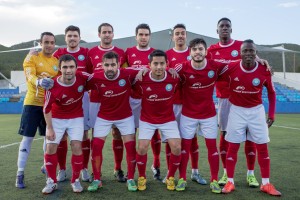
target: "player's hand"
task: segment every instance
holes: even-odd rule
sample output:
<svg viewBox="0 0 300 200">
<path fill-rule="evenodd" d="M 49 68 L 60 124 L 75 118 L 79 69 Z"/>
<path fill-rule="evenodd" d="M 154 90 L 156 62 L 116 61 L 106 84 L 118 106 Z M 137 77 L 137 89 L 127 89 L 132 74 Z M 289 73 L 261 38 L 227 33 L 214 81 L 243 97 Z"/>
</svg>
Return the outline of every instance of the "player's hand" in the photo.
<svg viewBox="0 0 300 200">
<path fill-rule="evenodd" d="M 168 72 L 172 75 L 173 78 L 179 78 L 179 75 L 175 69 L 171 68 L 169 70 L 168 68 Z"/>
<path fill-rule="evenodd" d="M 38 82 L 38 86 L 39 86 L 47 90 L 51 89 L 53 87 L 54 83 L 54 81 L 50 78 L 42 78 L 44 79 L 39 79 Z"/>
<path fill-rule="evenodd" d="M 270 128 L 274 122 L 274 120 L 270 118 L 268 118 L 266 122 L 268 126 L 268 128 Z"/>
<path fill-rule="evenodd" d="M 142 77 L 146 75 L 146 73 L 150 70 L 147 68 L 142 68 L 144 69 L 140 70 L 138 74 L 137 74 L 135 79 L 141 81 L 142 81 Z"/>
<path fill-rule="evenodd" d="M 57 138 L 56 137 L 54 130 L 51 128 L 47 128 L 46 133 L 46 139 L 52 141 L 53 141 Z"/>
<path fill-rule="evenodd" d="M 257 59 L 258 62 L 263 65 L 266 66 L 267 70 L 268 71 L 270 71 L 273 75 L 273 69 L 269 64 L 267 60 L 263 59 Z"/>
<path fill-rule="evenodd" d="M 37 57 L 38 53 L 38 50 L 34 48 L 35 49 L 30 49 L 29 53 L 27 54 L 32 55 L 36 55 Z"/>
</svg>

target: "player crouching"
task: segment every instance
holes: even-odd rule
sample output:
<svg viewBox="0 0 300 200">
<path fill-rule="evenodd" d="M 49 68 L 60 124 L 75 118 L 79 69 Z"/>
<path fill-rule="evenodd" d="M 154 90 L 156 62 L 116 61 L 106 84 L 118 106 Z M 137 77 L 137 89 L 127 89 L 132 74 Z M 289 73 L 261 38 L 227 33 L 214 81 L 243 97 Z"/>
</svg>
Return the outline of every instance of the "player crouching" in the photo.
<svg viewBox="0 0 300 200">
<path fill-rule="evenodd" d="M 59 67 L 62 75 L 55 78 L 53 88 L 45 92 L 44 116 L 47 124 L 46 133 L 46 141 L 47 143 L 46 152 L 44 156 L 45 164 L 48 173 L 48 177 L 45 188 L 41 192 L 48 195 L 57 189 L 56 169 L 57 167 L 57 147 L 66 131 L 71 141 L 72 156 L 71 160 L 72 168 L 72 172 L 71 185 L 74 192 L 78 193 L 84 191 L 79 181 L 80 172 L 83 164 L 82 145 L 82 141 L 84 129 L 84 122 L 82 104 L 82 100 L 84 93 L 84 86 L 91 76 L 84 72 L 80 72 L 76 73 L 77 67 L 77 63 L 74 57 L 68 54 L 67 54 L 60 57 L 59 62 Z"/>
</svg>

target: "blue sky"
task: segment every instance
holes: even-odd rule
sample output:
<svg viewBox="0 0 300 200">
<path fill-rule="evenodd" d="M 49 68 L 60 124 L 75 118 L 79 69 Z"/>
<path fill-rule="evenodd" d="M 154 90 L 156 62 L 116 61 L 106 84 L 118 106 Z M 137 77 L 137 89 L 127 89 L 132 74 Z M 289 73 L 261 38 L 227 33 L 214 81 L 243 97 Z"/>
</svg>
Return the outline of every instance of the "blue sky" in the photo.
<svg viewBox="0 0 300 200">
<path fill-rule="evenodd" d="M 258 44 L 294 43 L 300 45 L 300 1 L 286 0 L 253 0 L 249 1 L 237 0 L 211 0 L 207 1 L 201 0 L 153 0 L 149 1 L 137 0 L 99 0 L 54 0 L 50 1 L 40 0 L 0 0 L 0 23 L 1 27 L 0 36 L 0 44 L 7 46 L 38 38 L 41 32 L 50 31 L 56 34 L 63 34 L 65 27 L 72 24 L 80 27 L 82 39 L 89 42 L 99 41 L 97 30 L 99 24 L 106 22 L 110 23 L 114 26 L 115 32 L 115 38 L 125 37 L 134 35 L 135 27 L 140 23 L 148 23 L 152 30 L 152 32 L 171 28 L 178 23 L 184 23 L 189 31 L 212 37 L 219 37 L 216 33 L 216 25 L 218 20 L 223 17 L 227 17 L 232 20 L 233 32 L 232 37 L 239 40 L 252 39 Z"/>
</svg>

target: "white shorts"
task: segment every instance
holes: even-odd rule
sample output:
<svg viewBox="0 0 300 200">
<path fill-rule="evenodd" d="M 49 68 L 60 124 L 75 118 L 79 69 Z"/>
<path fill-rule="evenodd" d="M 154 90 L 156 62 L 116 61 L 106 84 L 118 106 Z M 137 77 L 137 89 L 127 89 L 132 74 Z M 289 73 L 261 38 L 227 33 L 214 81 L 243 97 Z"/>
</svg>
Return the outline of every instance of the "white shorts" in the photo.
<svg viewBox="0 0 300 200">
<path fill-rule="evenodd" d="M 190 139 L 194 138 L 196 132 L 199 135 L 209 139 L 216 139 L 218 134 L 217 119 L 217 117 L 215 116 L 210 118 L 204 119 L 195 119 L 187 117 L 183 115 L 181 115 L 180 126 L 181 137 L 185 139 Z"/>
<path fill-rule="evenodd" d="M 93 137 L 105 137 L 109 134 L 112 127 L 114 125 L 118 128 L 122 136 L 127 135 L 133 134 L 135 133 L 134 122 L 134 117 L 132 116 L 129 117 L 124 119 L 118 120 L 107 120 L 97 117 L 96 122 L 94 128 L 94 133 Z"/>
<path fill-rule="evenodd" d="M 97 103 L 91 102 L 89 104 L 89 117 L 88 124 L 90 128 L 94 128 L 96 120 L 100 107 L 101 103 Z"/>
<path fill-rule="evenodd" d="M 226 131 L 227 126 L 228 122 L 228 117 L 230 110 L 231 104 L 228 98 L 219 98 L 218 101 L 218 123 L 220 131 Z"/>
<path fill-rule="evenodd" d="M 66 131 L 70 139 L 70 141 L 76 140 L 78 141 L 82 141 L 83 137 L 84 127 L 84 118 L 82 117 L 79 118 L 67 119 L 62 119 L 52 118 L 52 123 L 56 138 L 54 141 L 46 140 L 47 144 L 50 143 L 52 143 L 59 144 Z"/>
<path fill-rule="evenodd" d="M 263 105 L 259 105 L 255 107 L 250 108 L 246 108 L 232 105 L 230 111 L 228 119 L 227 133 L 225 137 L 226 140 L 233 143 L 240 143 L 248 140 L 258 144 L 262 144 L 266 143 L 270 141 L 268 129 L 265 117 L 265 111 Z M 247 128 L 250 130 L 246 133 Z"/>
<path fill-rule="evenodd" d="M 89 102 L 90 104 L 89 95 L 87 91 L 83 93 L 85 94 L 84 95 L 82 101 L 82 106 L 84 114 L 84 130 L 89 130 L 90 126 L 89 128 L 89 121 L 88 123 L 89 117 Z"/>
<path fill-rule="evenodd" d="M 153 136 L 156 129 L 159 129 L 161 133 L 163 143 L 164 141 L 165 143 L 168 139 L 181 138 L 179 133 L 178 126 L 176 121 L 173 121 L 162 124 L 153 124 L 139 120 L 139 134 L 138 139 L 141 140 L 139 139 L 151 140 Z"/>
<path fill-rule="evenodd" d="M 179 127 L 180 123 L 180 119 L 182 111 L 182 104 L 174 104 L 173 106 L 173 110 L 175 117 L 176 120 L 178 125 L 178 128 L 180 131 Z"/>
<path fill-rule="evenodd" d="M 135 128 L 138 128 L 139 126 L 139 121 L 141 113 L 141 99 L 137 99 L 133 98 L 130 97 L 130 104 L 134 118 Z"/>
</svg>

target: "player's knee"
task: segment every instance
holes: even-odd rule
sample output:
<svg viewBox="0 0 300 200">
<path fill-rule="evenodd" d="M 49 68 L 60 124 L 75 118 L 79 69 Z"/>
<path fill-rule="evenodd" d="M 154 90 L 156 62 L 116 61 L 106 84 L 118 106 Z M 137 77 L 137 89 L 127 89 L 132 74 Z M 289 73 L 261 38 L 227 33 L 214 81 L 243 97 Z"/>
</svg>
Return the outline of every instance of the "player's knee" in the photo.
<svg viewBox="0 0 300 200">
<path fill-rule="evenodd" d="M 181 143 L 179 142 L 174 142 L 171 146 L 170 144 L 172 154 L 176 155 L 180 155 L 181 153 Z"/>
<path fill-rule="evenodd" d="M 48 143 L 46 147 L 46 154 L 51 155 L 55 154 L 57 152 L 57 148 L 58 144 L 50 143 Z"/>
<path fill-rule="evenodd" d="M 82 153 L 82 146 L 81 141 L 71 141 L 72 154 L 77 155 L 81 155 Z"/>
</svg>

